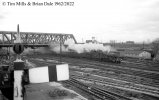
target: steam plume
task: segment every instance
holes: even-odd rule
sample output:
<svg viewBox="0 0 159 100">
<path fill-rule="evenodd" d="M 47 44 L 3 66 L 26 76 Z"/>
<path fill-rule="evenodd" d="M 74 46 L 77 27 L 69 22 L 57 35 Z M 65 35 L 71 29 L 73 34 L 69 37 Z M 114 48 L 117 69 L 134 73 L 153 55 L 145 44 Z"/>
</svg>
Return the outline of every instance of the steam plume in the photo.
<svg viewBox="0 0 159 100">
<path fill-rule="evenodd" d="M 91 43 L 81 44 L 75 44 L 73 40 L 69 39 L 70 40 L 65 41 L 64 45 L 62 45 L 61 49 L 62 47 L 62 52 L 67 52 L 74 51 L 78 53 L 89 52 L 93 50 L 97 51 L 100 50 L 104 52 L 117 51 L 115 49 L 110 46 L 103 46 L 103 44 L 95 44 Z M 51 50 L 57 53 L 61 52 L 60 51 L 60 44 L 58 43 L 51 43 L 50 46 Z"/>
</svg>

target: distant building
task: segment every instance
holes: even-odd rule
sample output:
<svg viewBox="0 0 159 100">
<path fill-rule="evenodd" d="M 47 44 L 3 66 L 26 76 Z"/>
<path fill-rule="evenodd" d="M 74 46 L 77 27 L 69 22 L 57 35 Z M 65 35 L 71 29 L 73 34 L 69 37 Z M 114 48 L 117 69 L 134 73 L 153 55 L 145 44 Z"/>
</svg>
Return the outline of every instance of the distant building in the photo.
<svg viewBox="0 0 159 100">
<path fill-rule="evenodd" d="M 115 40 L 110 40 L 110 43 L 115 43 Z"/>
<path fill-rule="evenodd" d="M 135 42 L 133 41 L 126 41 L 126 44 L 135 44 Z"/>
<path fill-rule="evenodd" d="M 146 51 L 138 50 L 126 50 L 124 51 L 119 51 L 121 55 L 122 56 L 136 58 L 140 58 L 147 59 L 151 59 L 151 53 Z"/>
<path fill-rule="evenodd" d="M 86 40 L 86 43 L 92 43 L 92 40 Z"/>
<path fill-rule="evenodd" d="M 140 53 L 139 56 L 141 58 L 147 59 L 151 59 L 151 53 L 147 52 L 148 51 L 144 51 Z"/>
<path fill-rule="evenodd" d="M 92 37 L 92 40 L 86 40 L 86 43 L 94 43 L 92 44 L 97 43 L 99 42 L 94 38 L 96 37 Z"/>
</svg>

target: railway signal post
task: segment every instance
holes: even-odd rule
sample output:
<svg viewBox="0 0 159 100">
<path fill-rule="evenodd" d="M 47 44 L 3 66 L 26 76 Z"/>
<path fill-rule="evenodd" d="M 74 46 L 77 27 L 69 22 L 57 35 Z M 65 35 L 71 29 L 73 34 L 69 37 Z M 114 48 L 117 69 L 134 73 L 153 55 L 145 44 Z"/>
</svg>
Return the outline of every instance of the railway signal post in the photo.
<svg viewBox="0 0 159 100">
<path fill-rule="evenodd" d="M 13 87 L 14 91 L 13 100 L 23 100 L 23 92 L 22 94 L 23 89 L 22 82 L 23 80 L 22 79 L 24 71 L 24 67 L 25 67 L 24 61 L 22 61 L 20 55 L 24 50 L 24 46 L 22 44 L 18 43 L 13 46 L 13 50 L 17 55 L 16 61 L 14 61 L 14 67 L 13 65 L 14 69 L 14 73 L 13 71 L 14 75 L 14 89 Z"/>
</svg>

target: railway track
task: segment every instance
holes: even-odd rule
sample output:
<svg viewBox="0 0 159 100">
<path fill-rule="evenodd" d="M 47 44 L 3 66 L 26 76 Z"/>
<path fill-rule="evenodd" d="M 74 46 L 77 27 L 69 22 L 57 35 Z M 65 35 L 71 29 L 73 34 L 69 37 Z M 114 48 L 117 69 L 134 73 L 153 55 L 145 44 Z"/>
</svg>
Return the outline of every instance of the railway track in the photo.
<svg viewBox="0 0 159 100">
<path fill-rule="evenodd" d="M 107 75 L 106 72 L 102 71 L 90 72 L 86 72 L 82 70 L 82 71 L 83 72 L 96 75 L 107 78 L 113 78 L 111 79 L 121 80 L 121 82 L 125 81 L 126 83 L 125 82 L 126 86 L 128 84 L 140 84 L 144 86 L 151 87 L 151 86 L 154 87 L 159 87 L 159 82 L 158 84 L 153 82 L 154 81 L 150 82 L 152 81 L 147 81 L 149 79 L 145 79 L 146 81 L 146 82 L 140 83 L 139 81 L 135 80 L 133 76 L 129 77 L 126 75 L 124 78 L 122 74 L 122 77 L 119 77 L 119 75 L 115 77 L 114 76 L 112 77 L 105 76 Z M 39 61 L 41 62 L 37 62 L 41 64 L 39 65 L 44 64 L 46 64 L 47 63 L 49 66 L 50 62 L 45 62 L 45 63 L 43 61 Z M 81 71 L 81 70 L 72 70 L 72 68 L 70 68 L 70 70 L 75 71 Z"/>
<path fill-rule="evenodd" d="M 133 99 L 120 95 L 109 91 L 105 90 L 95 87 L 91 87 L 85 84 L 84 84 L 77 80 L 73 78 L 72 77 L 69 81 L 65 81 L 66 84 L 72 85 L 90 94 L 96 97 L 97 98 L 101 99 L 102 100 L 133 100 Z"/>
<path fill-rule="evenodd" d="M 72 63 L 70 62 L 71 65 L 76 65 L 81 66 L 81 65 L 90 67 L 95 68 L 97 68 L 97 66 L 101 66 L 99 67 L 104 70 L 108 70 L 113 71 L 120 74 L 124 74 L 133 75 L 141 77 L 149 78 L 150 79 L 159 80 L 159 73 L 145 72 L 141 70 L 137 70 L 133 68 L 119 66 L 113 65 L 106 65 L 102 64 L 98 63 L 100 64 L 96 63 L 82 63 L 80 64 L 76 63 Z"/>
<path fill-rule="evenodd" d="M 126 61 L 130 62 L 139 63 L 144 63 L 155 64 L 153 65 L 158 64 L 159 64 L 159 61 L 146 60 L 140 60 L 136 58 L 137 59 L 130 58 L 126 58 Z"/>
<path fill-rule="evenodd" d="M 157 71 L 155 70 L 159 71 L 159 69 L 157 69 L 155 68 L 159 66 L 159 62 L 155 61 L 143 60 L 145 61 L 141 60 L 138 59 L 139 60 L 135 59 L 137 60 L 134 60 L 127 59 L 123 61 L 119 64 L 113 63 L 110 64 L 115 65 L 120 65 L 121 66 L 134 68 L 139 69 L 146 70 Z M 87 61 L 91 61 L 95 62 L 106 63 L 103 61 L 104 62 L 89 59 L 83 58 L 79 58 L 81 59 L 83 59 Z M 65 58 L 72 58 L 70 57 L 62 57 Z M 125 63 L 125 62 L 129 62 L 130 63 Z M 58 57 L 56 56 L 58 55 L 54 56 L 54 57 Z M 77 59 L 78 59 L 78 58 L 74 58 Z M 108 63 L 110 62 L 105 62 Z M 149 68 L 150 67 L 152 68 Z"/>
<path fill-rule="evenodd" d="M 139 85 L 132 84 L 125 82 L 117 81 L 111 80 L 113 79 L 108 79 L 96 77 L 94 76 L 90 77 L 86 77 L 74 75 L 75 76 L 70 76 L 76 79 L 82 79 L 80 80 L 90 81 L 94 83 L 104 84 L 102 85 L 104 86 L 106 85 L 122 89 L 129 90 L 142 93 L 150 95 L 157 97 L 159 97 L 159 89 L 151 88 Z"/>
<path fill-rule="evenodd" d="M 96 63 L 97 63 L 109 65 L 120 66 L 120 67 L 129 68 L 137 70 L 142 70 L 146 72 L 153 73 L 158 73 L 159 75 L 159 69 L 156 69 L 156 67 L 151 67 L 154 65 L 155 66 L 159 66 L 159 62 L 153 62 L 147 61 L 149 62 L 141 61 L 132 61 L 132 62 L 128 60 L 129 61 L 125 60 L 120 64 L 113 63 L 103 62 L 98 61 L 94 60 L 89 60 L 85 58 L 82 60 L 83 59 L 74 58 L 66 57 L 62 57 L 62 60 L 67 60 L 67 59 L 71 60 L 69 59 L 74 60 L 81 62 L 85 62 L 89 63 L 87 62 L 93 63 L 91 62 Z M 57 56 L 49 56 L 51 55 L 47 56 L 44 55 L 43 58 L 48 59 L 52 58 L 53 57 L 55 59 L 59 60 L 59 57 Z"/>
<path fill-rule="evenodd" d="M 93 74 L 96 75 L 109 78 L 115 79 L 123 81 L 125 81 L 136 84 L 141 84 L 142 85 L 154 87 L 159 88 L 159 82 L 153 83 L 155 82 L 151 80 L 146 78 L 142 79 L 139 77 L 134 76 L 130 75 L 131 76 L 125 75 L 115 75 L 114 73 L 104 72 L 106 71 L 94 70 L 93 72 L 91 71 L 87 71 L 79 69 L 71 68 L 70 69 L 71 71 L 75 71 L 81 73 Z"/>
<path fill-rule="evenodd" d="M 144 69 L 147 67 L 152 67 L 154 64 L 155 66 L 159 65 L 159 61 L 158 63 L 147 62 L 143 61 L 135 61 L 137 62 L 133 61 L 134 62 L 128 61 L 123 61 L 123 63 L 119 64 L 106 62 L 102 62 L 94 60 L 89 60 L 85 58 L 82 60 L 88 62 L 93 62 L 97 63 L 106 64 L 116 65 L 124 67 L 129 67 L 138 69 L 145 70 L 143 69 L 147 70 L 151 70 L 152 69 Z M 75 58 L 65 57 L 61 58 L 64 60 L 68 58 L 69 59 L 74 59 L 82 61 L 80 60 L 82 59 Z M 59 59 L 59 57 L 55 56 L 54 57 L 55 59 Z M 153 72 L 154 71 L 155 73 L 156 69 L 155 67 L 155 70 L 150 71 Z M 132 63 L 133 65 L 137 65 L 136 66 L 132 66 Z M 128 62 L 130 63 L 125 63 Z M 46 58 L 48 58 L 47 56 Z M 131 66 L 129 66 L 130 64 Z M 138 67 L 139 66 L 141 67 Z"/>
<path fill-rule="evenodd" d="M 155 71 L 151 71 L 151 69 L 149 70 L 150 69 L 145 70 L 141 68 L 145 66 L 146 65 L 140 64 L 134 64 L 136 65 L 132 64 L 134 65 L 126 63 L 118 64 L 112 63 L 108 63 L 96 61 L 92 60 L 94 61 L 90 60 L 84 59 L 75 59 L 77 58 L 73 59 L 75 58 L 63 57 L 62 60 L 65 61 L 70 62 L 70 60 L 76 63 L 76 62 L 81 63 L 93 64 L 96 65 L 96 64 L 100 65 L 104 65 L 107 66 L 105 65 L 113 67 L 115 67 L 113 66 L 124 69 L 129 69 L 138 71 L 142 71 L 141 70 L 145 72 L 150 73 L 159 74 L 159 72 Z M 44 56 L 41 58 L 46 59 L 50 59 L 59 60 L 59 57 L 54 56 L 56 57 L 52 56 L 54 57 L 52 57 Z"/>
<path fill-rule="evenodd" d="M 110 63 L 106 63 L 104 64 L 100 62 L 94 61 L 84 61 L 80 59 L 64 58 L 63 57 L 63 61 L 67 62 L 72 65 L 76 65 L 81 66 L 81 65 L 91 67 L 95 67 L 100 66 L 100 68 L 102 68 L 104 70 L 110 70 L 114 71 L 118 73 L 132 75 L 134 75 L 147 78 L 157 80 L 159 80 L 159 72 L 146 70 L 140 69 L 140 65 L 138 69 L 137 68 L 133 68 L 130 66 L 137 66 L 135 65 L 129 65 L 131 64 L 124 65 L 118 64 L 120 65 Z M 57 60 L 59 60 L 58 58 L 54 57 L 53 59 Z M 52 59 L 52 58 L 47 57 L 44 59 Z"/>
<path fill-rule="evenodd" d="M 146 71 L 153 72 L 159 72 L 158 65 L 159 67 L 159 63 L 154 63 L 150 62 L 152 63 L 148 62 L 141 62 L 143 61 L 139 62 L 141 61 L 136 62 L 124 61 L 121 62 L 123 63 L 119 64 L 126 67 L 127 65 L 127 67 L 139 69 Z M 134 67 L 132 67 L 132 66 L 133 66 Z"/>
<path fill-rule="evenodd" d="M 122 78 L 120 79 L 124 79 L 125 81 L 129 81 L 129 79 L 130 81 L 129 76 L 132 80 L 134 77 L 134 81 L 136 79 L 137 81 L 136 77 L 139 77 L 137 78 L 142 79 L 141 82 L 145 83 L 144 82 L 146 81 L 143 81 L 145 80 L 148 81 L 149 79 L 149 82 L 147 82 L 146 83 L 147 86 L 150 82 L 150 87 L 151 86 L 153 85 L 158 87 L 159 85 L 159 80 L 157 80 L 159 77 L 158 78 L 159 74 L 152 73 L 146 72 L 142 72 L 142 70 L 137 70 L 124 67 L 119 66 L 115 66 L 111 65 L 109 66 L 104 64 L 93 62 L 80 61 L 75 59 L 63 59 L 63 61 L 65 61 L 69 63 L 70 65 L 75 66 L 81 66 L 87 68 L 97 68 L 101 70 L 103 72 L 98 74 L 103 74 L 104 76 L 104 70 L 105 72 L 105 73 L 110 71 L 115 73 L 112 74 L 118 75 L 118 79 L 119 78 L 121 77 L 119 77 L 120 75 L 124 76 L 123 78 Z M 41 63 L 38 65 L 43 65 L 41 64 L 45 65 L 48 64 L 46 65 L 51 65 L 51 63 L 55 63 L 54 62 L 46 60 L 47 59 L 51 59 L 53 58 L 45 58 L 45 61 L 44 59 L 38 60 L 38 58 L 36 62 L 36 59 L 30 59 L 33 61 L 37 63 Z M 60 59 L 55 59 L 57 58 L 53 59 L 54 61 L 58 60 Z M 128 77 L 127 79 L 125 78 L 125 80 L 124 78 L 125 77 Z M 143 77 L 144 79 L 144 80 L 141 78 Z"/>
<path fill-rule="evenodd" d="M 152 74 L 150 70 L 150 72 L 143 72 L 139 69 L 133 69 L 120 66 L 109 65 L 98 62 L 97 63 L 93 61 L 92 63 L 91 61 L 89 62 L 78 59 L 71 59 L 71 58 L 69 59 L 63 58 L 63 61 L 69 63 L 71 65 L 76 66 L 80 66 L 87 68 L 98 68 L 103 71 L 108 71 L 108 70 L 119 74 L 131 75 L 135 76 L 137 75 L 141 77 L 145 77 L 150 79 L 154 79 L 157 85 L 159 83 L 154 76 L 153 74 L 155 74 L 156 76 L 156 73 L 154 73 Z M 93 81 L 103 84 L 110 85 L 114 87 L 129 89 L 142 92 L 143 93 L 156 96 L 156 95 L 158 96 L 159 95 L 158 90 L 153 89 L 145 87 L 140 88 L 142 87 L 140 86 L 134 85 L 134 84 L 129 82 L 123 83 L 121 81 L 117 82 L 119 81 L 113 82 L 112 80 L 100 79 L 99 81 L 99 78 L 95 80 L 93 79 L 89 79 L 90 80 L 88 81 Z M 39 63 L 39 65 L 43 64 L 44 65 L 51 65 L 53 63 L 52 60 L 54 61 L 58 61 L 59 59 L 55 57 L 56 58 L 45 57 L 41 57 L 41 61 L 36 61 L 36 59 L 30 59 L 33 60 L 37 63 Z M 148 73 L 151 75 L 146 76 Z M 87 79 L 85 79 L 85 80 L 89 80 Z M 51 61 L 48 61 L 49 60 Z"/>
<path fill-rule="evenodd" d="M 118 81 L 113 79 L 107 78 L 103 79 L 105 78 L 102 79 L 102 76 L 100 77 L 95 78 L 93 75 L 93 79 L 89 78 L 85 78 L 80 76 L 77 77 L 76 75 L 76 79 L 81 79 L 89 81 L 91 81 L 103 84 L 104 85 L 109 85 L 110 86 L 119 88 L 129 90 L 135 91 L 143 93 L 150 95 L 157 96 L 159 97 L 159 90 L 156 88 L 157 89 L 153 88 L 153 89 L 148 86 L 137 85 L 129 82 L 123 81 Z M 42 61 L 41 63 L 43 63 Z"/>
</svg>

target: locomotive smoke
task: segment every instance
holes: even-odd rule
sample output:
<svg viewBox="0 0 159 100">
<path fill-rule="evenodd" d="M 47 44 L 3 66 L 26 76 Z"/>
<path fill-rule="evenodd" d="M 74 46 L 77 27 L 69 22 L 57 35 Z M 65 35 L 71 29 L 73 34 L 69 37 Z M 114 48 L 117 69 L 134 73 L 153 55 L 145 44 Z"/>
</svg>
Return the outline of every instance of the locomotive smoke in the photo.
<svg viewBox="0 0 159 100">
<path fill-rule="evenodd" d="M 60 53 L 60 43 L 55 42 L 57 43 L 53 42 L 49 44 L 50 48 L 50 50 L 56 52 L 56 53 Z M 62 52 L 68 52 L 68 48 L 63 45 L 61 45 L 61 48 Z"/>
<path fill-rule="evenodd" d="M 111 51 L 116 51 L 116 49 L 115 49 L 108 45 L 109 46 L 103 46 L 103 44 L 95 44 L 91 43 L 79 44 L 75 44 L 73 40 L 69 39 L 70 40 L 65 41 L 64 45 L 62 45 L 61 44 L 62 52 L 73 52 L 71 51 L 79 53 L 89 52 L 93 50 L 96 51 L 101 50 L 101 51 L 109 53 Z M 35 52 L 33 51 L 38 52 L 43 54 L 47 54 L 53 52 L 51 51 L 58 53 L 60 53 L 60 44 L 57 42 L 53 42 L 49 44 L 49 48 L 41 47 L 42 48 L 37 48 L 34 50 L 30 48 L 25 49 L 23 53 L 24 54 L 32 54 Z"/>
<path fill-rule="evenodd" d="M 78 53 L 89 52 L 93 50 L 97 51 L 100 50 L 104 52 L 108 52 L 109 53 L 111 51 L 117 51 L 115 49 L 108 45 L 109 46 L 103 46 L 103 44 L 95 44 L 91 43 L 81 44 L 75 44 L 73 40 L 70 39 L 70 40 L 65 41 L 64 45 L 62 45 L 61 49 L 62 47 L 62 52 L 67 52 L 74 51 Z M 58 43 L 51 43 L 50 46 L 51 50 L 57 53 L 61 52 L 60 51 L 60 44 Z"/>
</svg>

